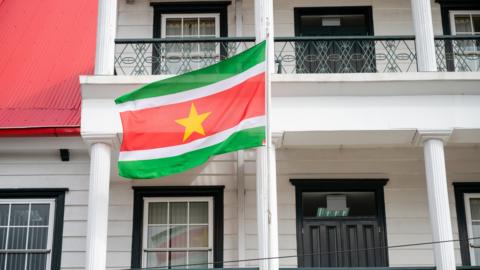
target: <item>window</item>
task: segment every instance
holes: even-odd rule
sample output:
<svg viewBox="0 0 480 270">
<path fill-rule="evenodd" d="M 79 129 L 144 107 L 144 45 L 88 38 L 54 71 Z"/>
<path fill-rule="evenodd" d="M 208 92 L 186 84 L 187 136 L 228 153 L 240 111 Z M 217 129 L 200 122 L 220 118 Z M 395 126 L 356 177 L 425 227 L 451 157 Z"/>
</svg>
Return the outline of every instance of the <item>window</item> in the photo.
<svg viewBox="0 0 480 270">
<path fill-rule="evenodd" d="M 196 198 L 148 198 L 144 200 L 144 218 L 143 243 L 144 247 L 143 262 L 143 267 L 165 267 L 172 268 L 176 266 L 183 267 L 187 265 L 193 265 L 186 268 L 208 268 L 208 262 L 211 262 L 213 257 L 212 251 L 213 241 L 213 218 L 212 214 L 213 210 L 212 197 L 198 197 Z"/>
<path fill-rule="evenodd" d="M 450 11 L 450 19 L 451 31 L 453 35 L 480 35 L 480 10 L 475 11 Z M 457 47 L 454 51 L 456 62 L 456 66 L 464 65 L 466 70 L 476 71 L 480 69 L 480 61 L 478 61 L 480 56 L 480 41 L 474 39 L 466 40 L 458 40 L 456 46 Z"/>
<path fill-rule="evenodd" d="M 4 189 L 0 191 L 0 270 L 41 270 L 60 269 L 61 244 L 63 225 L 63 210 L 65 189 L 44 189 L 40 190 L 34 189 L 22 189 L 14 190 Z"/>
<path fill-rule="evenodd" d="M 469 241 L 469 248 L 471 261 L 471 265 L 475 265 L 476 266 L 480 265 L 480 239 L 478 239 L 480 236 L 480 194 L 476 193 L 470 194 L 464 194 L 465 200 L 465 210 L 467 229 L 469 238 L 476 238 Z"/>
<path fill-rule="evenodd" d="M 193 187 L 185 186 L 176 187 L 170 186 L 150 187 L 134 187 L 134 203 L 132 241 L 132 251 L 131 268 L 159 267 L 172 268 L 216 268 L 223 268 L 223 240 L 224 236 L 223 229 L 223 186 L 197 186 Z"/>
</svg>

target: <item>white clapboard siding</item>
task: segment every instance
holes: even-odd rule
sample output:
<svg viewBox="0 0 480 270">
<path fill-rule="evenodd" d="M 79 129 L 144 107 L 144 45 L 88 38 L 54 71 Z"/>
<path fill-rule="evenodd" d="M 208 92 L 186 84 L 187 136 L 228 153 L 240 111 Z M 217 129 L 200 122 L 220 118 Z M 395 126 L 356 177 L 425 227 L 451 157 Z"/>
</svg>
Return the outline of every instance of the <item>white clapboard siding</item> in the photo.
<svg viewBox="0 0 480 270">
<path fill-rule="evenodd" d="M 413 25 L 411 11 L 410 0 L 274 0 L 274 25 L 275 36 L 294 36 L 294 13 L 293 11 L 295 7 L 321 7 L 344 6 L 372 6 L 375 35 L 413 35 Z M 117 38 L 151 38 L 153 34 L 153 9 L 150 5 L 150 1 L 139 0 L 127 5 L 126 1 L 119 1 L 118 23 L 117 34 Z M 254 36 L 255 32 L 254 20 L 254 0 L 243 0 L 243 36 Z M 442 29 L 440 5 L 432 0 L 432 16 L 434 27 L 435 34 L 442 34 Z M 228 7 L 228 30 L 229 36 L 236 36 L 235 29 L 235 0 Z M 158 0 L 154 2 L 172 2 L 169 0 Z"/>
</svg>

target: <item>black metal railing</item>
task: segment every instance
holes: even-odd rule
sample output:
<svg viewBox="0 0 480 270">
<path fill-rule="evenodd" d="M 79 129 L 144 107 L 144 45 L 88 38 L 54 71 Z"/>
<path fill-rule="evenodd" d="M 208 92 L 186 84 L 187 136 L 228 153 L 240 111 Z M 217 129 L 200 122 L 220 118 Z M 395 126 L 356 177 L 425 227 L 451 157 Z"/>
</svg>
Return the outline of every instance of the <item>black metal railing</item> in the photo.
<svg viewBox="0 0 480 270">
<path fill-rule="evenodd" d="M 436 55 L 438 70 L 443 72 L 447 71 L 454 72 L 476 72 L 480 71 L 480 34 L 475 36 L 436 36 L 435 41 Z"/>
<path fill-rule="evenodd" d="M 352 36 L 350 37 L 299 37 L 275 38 L 275 60 L 277 73 L 375 73 L 398 72 L 417 72 L 417 61 L 414 36 Z M 139 75 L 178 74 L 201 68 L 218 62 L 253 46 L 254 42 L 254 37 L 240 38 L 180 39 L 116 39 L 115 72 L 119 75 Z M 480 71 L 480 36 L 436 36 L 435 45 L 438 68 L 440 72 Z"/>
<path fill-rule="evenodd" d="M 115 72 L 119 75 L 139 75 L 178 74 L 190 71 L 211 65 L 239 53 L 244 50 L 254 45 L 255 38 L 213 38 L 205 39 L 116 39 L 115 66 Z"/>
<path fill-rule="evenodd" d="M 413 36 L 391 37 L 359 36 L 354 36 L 350 37 L 309 37 L 277 38 L 275 41 L 275 57 L 278 73 L 367 73 L 390 72 L 401 72 L 416 71 L 415 39 Z"/>
</svg>

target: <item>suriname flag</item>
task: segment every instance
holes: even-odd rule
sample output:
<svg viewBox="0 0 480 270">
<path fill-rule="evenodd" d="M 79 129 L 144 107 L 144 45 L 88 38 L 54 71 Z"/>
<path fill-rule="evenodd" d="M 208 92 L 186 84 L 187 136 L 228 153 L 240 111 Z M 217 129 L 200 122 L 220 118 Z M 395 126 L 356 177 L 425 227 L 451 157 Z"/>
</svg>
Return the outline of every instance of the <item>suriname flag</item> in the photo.
<svg viewBox="0 0 480 270">
<path fill-rule="evenodd" d="M 213 65 L 174 77 L 148 84 L 115 100 L 120 113 L 123 129 L 123 138 L 118 161 L 119 174 L 124 177 L 137 179 L 156 178 L 182 172 L 205 163 L 211 156 L 249 148 L 261 146 L 265 139 L 265 41 L 237 55 Z"/>
</svg>

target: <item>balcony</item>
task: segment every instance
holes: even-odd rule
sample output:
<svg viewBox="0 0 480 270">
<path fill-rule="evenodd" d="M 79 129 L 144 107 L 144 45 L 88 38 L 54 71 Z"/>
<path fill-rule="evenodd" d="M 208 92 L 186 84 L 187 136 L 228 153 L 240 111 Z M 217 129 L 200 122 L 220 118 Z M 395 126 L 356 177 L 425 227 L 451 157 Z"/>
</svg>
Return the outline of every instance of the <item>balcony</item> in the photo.
<svg viewBox="0 0 480 270">
<path fill-rule="evenodd" d="M 386 73 L 417 72 L 417 65 L 415 43 L 415 36 L 367 36 L 355 37 L 305 37 L 275 38 L 275 53 L 276 73 L 284 74 L 327 73 Z M 116 39 L 115 69 L 116 75 L 161 75 L 178 74 L 201 68 L 218 62 L 253 46 L 255 38 L 212 38 L 208 39 Z M 435 41 L 435 46 L 438 69 L 441 72 L 475 72 L 480 71 L 480 36 L 436 36 Z"/>
</svg>

